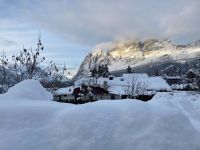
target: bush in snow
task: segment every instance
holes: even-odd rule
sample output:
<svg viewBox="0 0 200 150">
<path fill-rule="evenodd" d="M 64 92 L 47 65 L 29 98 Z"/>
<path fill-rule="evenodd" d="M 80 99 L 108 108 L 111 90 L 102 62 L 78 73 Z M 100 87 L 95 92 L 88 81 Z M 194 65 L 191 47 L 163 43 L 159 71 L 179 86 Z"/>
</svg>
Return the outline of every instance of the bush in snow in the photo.
<svg viewBox="0 0 200 150">
<path fill-rule="evenodd" d="M 126 86 L 123 87 L 125 88 L 123 88 L 126 95 L 130 96 L 128 97 L 130 98 L 140 95 L 145 95 L 147 89 L 148 83 L 144 82 L 142 82 L 138 81 L 138 77 L 136 76 L 130 76 L 130 77 L 126 79 Z"/>
</svg>

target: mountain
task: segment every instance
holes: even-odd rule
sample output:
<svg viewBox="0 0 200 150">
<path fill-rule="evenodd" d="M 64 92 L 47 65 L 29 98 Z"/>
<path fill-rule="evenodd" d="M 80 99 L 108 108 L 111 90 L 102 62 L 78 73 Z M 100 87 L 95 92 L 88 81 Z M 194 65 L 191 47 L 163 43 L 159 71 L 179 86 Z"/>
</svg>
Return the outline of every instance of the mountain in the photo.
<svg viewBox="0 0 200 150">
<path fill-rule="evenodd" d="M 185 62 L 189 60 L 192 60 L 200 56 L 200 41 L 197 41 L 193 43 L 185 45 L 178 45 L 167 39 L 163 40 L 159 39 L 148 39 L 150 40 L 141 41 L 137 40 L 121 42 L 117 42 L 114 47 L 114 48 L 106 51 L 99 49 L 95 50 L 87 55 L 81 65 L 77 73 L 76 78 L 78 78 L 82 76 L 86 76 L 90 73 L 90 68 L 92 68 L 100 64 L 107 64 L 111 72 L 114 72 L 126 69 L 128 65 L 129 66 L 133 68 L 138 68 L 143 67 L 150 64 L 152 65 L 165 64 L 170 62 L 181 63 Z M 168 67 L 170 66 L 166 66 L 164 67 Z"/>
<path fill-rule="evenodd" d="M 67 70 L 64 74 L 64 77 L 67 78 L 65 79 L 69 81 L 70 80 L 77 74 L 78 68 L 67 68 Z"/>
</svg>

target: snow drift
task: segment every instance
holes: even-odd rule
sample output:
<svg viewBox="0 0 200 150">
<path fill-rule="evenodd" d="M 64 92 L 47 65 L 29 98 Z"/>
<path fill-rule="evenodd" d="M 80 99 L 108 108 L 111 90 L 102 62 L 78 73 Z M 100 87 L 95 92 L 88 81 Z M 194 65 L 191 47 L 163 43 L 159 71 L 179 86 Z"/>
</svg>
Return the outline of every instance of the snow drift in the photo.
<svg viewBox="0 0 200 150">
<path fill-rule="evenodd" d="M 152 101 L 146 102 L 134 100 L 97 101 L 98 102 L 81 105 L 64 104 L 51 101 L 9 101 L 5 98 L 0 97 L 0 150 L 33 150 L 37 149 L 46 150 L 108 150 L 164 150 L 199 150 L 200 148 L 200 127 L 200 100 L 199 102 L 200 96 L 186 93 L 181 93 L 167 94 L 161 93 L 154 97 Z M 40 91 L 35 89 L 35 93 Z"/>
<path fill-rule="evenodd" d="M 52 100 L 53 98 L 51 93 L 47 92 L 45 88 L 43 88 L 39 81 L 30 79 L 29 79 L 21 82 L 10 88 L 8 92 L 3 95 L 4 96 L 10 99 L 22 99 L 39 100 Z"/>
</svg>

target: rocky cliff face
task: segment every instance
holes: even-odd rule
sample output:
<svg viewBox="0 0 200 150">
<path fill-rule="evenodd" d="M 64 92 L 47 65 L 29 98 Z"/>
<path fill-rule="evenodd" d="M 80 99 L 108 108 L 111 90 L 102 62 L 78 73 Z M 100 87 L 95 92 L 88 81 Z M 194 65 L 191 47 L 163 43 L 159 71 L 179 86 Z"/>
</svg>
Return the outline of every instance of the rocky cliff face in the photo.
<svg viewBox="0 0 200 150">
<path fill-rule="evenodd" d="M 173 41 L 168 40 L 150 39 L 151 40 L 141 41 L 137 41 L 137 40 L 120 43 L 121 44 L 117 43 L 116 44 L 115 48 L 105 51 L 101 49 L 96 50 L 88 54 L 85 58 L 83 62 L 80 67 L 76 77 L 85 76 L 89 74 L 91 68 L 95 67 L 99 64 L 106 64 L 110 67 L 109 68 L 110 71 L 114 71 L 123 69 L 127 68 L 128 65 L 132 67 L 140 66 L 143 65 L 151 63 L 156 63 L 173 60 L 178 60 L 182 61 L 186 59 L 194 58 L 200 55 L 200 41 L 197 41 L 191 44 L 185 45 L 177 45 L 172 42 Z"/>
</svg>

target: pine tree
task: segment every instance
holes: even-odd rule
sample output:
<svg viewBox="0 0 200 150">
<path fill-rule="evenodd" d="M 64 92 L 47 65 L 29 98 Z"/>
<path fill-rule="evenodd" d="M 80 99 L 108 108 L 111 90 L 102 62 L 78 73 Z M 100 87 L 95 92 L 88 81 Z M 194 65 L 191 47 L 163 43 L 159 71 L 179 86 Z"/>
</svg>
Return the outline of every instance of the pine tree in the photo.
<svg viewBox="0 0 200 150">
<path fill-rule="evenodd" d="M 128 66 L 127 71 L 127 73 L 132 73 L 132 70 L 130 66 Z"/>
<path fill-rule="evenodd" d="M 109 69 L 107 64 L 105 65 L 104 76 L 102 77 L 108 77 L 110 74 Z"/>
<path fill-rule="evenodd" d="M 93 77 L 97 77 L 98 72 L 96 67 L 92 68 L 94 69 L 90 69 L 91 76 Z"/>
<path fill-rule="evenodd" d="M 98 67 L 94 67 L 94 68 L 90 70 L 91 76 L 94 77 L 98 78 L 99 77 L 108 77 L 110 74 L 108 67 L 108 65 L 104 64 L 106 65 L 102 64 L 103 65 L 99 64 Z"/>
</svg>

